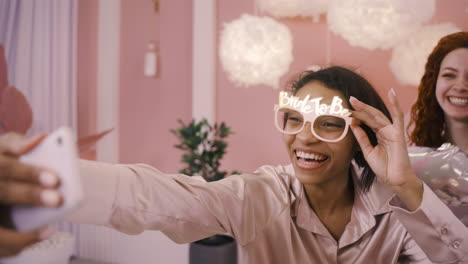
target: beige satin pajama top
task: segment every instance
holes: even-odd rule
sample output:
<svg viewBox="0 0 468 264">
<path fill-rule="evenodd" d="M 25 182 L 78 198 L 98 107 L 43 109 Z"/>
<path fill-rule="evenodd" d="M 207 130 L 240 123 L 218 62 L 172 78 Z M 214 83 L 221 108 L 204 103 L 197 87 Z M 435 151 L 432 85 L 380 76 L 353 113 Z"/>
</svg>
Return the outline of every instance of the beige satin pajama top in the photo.
<svg viewBox="0 0 468 264">
<path fill-rule="evenodd" d="M 339 241 L 335 241 L 310 207 L 301 183 L 295 178 L 292 166 L 263 166 L 254 173 L 230 176 L 220 181 L 206 183 L 202 178 L 175 174 L 165 174 L 149 166 L 141 164 L 129 165 L 114 165 L 80 160 L 80 171 L 86 195 L 82 208 L 68 217 L 76 222 L 105 225 L 129 234 L 136 234 L 146 230 L 159 230 L 178 243 L 187 243 L 220 233 L 228 233 L 235 237 L 240 248 L 242 258 L 239 263 L 248 264 L 275 263 L 282 264 L 309 263 L 468 263 L 468 230 L 425 184 L 423 200 L 419 209 L 413 212 L 407 211 L 396 196 L 384 185 L 376 182 L 368 193 L 364 193 L 355 187 L 355 198 L 351 219 Z"/>
</svg>

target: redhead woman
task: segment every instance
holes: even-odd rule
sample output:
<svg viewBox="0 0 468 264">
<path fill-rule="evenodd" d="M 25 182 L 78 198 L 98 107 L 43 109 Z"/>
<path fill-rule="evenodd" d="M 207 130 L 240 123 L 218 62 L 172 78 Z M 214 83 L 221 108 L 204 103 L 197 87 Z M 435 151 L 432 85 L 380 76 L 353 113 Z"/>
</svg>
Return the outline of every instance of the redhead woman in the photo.
<svg viewBox="0 0 468 264">
<path fill-rule="evenodd" d="M 459 32 L 446 36 L 440 40 L 428 58 L 425 68 L 425 72 L 420 83 L 417 102 L 412 106 L 412 123 L 414 127 L 410 135 L 410 139 L 415 146 L 410 148 L 410 156 L 416 172 L 419 177 L 424 180 L 468 227 L 468 32 Z"/>
</svg>

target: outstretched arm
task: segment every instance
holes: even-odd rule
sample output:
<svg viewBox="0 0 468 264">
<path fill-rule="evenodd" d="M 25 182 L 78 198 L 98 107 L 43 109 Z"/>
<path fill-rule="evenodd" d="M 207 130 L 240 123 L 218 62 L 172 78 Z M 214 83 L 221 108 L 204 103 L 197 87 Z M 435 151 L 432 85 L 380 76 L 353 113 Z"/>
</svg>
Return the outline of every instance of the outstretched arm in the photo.
<svg viewBox="0 0 468 264">
<path fill-rule="evenodd" d="M 251 240 L 260 233 L 271 218 L 280 213 L 288 206 L 288 197 L 282 191 L 271 191 L 272 188 L 282 188 L 281 183 L 274 177 L 267 175 L 274 172 L 261 170 L 255 174 L 234 175 L 219 181 L 207 182 L 201 177 L 191 177 L 179 174 L 167 174 L 144 164 L 134 164 L 130 165 L 106 163 L 80 160 L 80 172 L 85 194 L 84 206 L 67 216 L 67 220 L 81 223 L 105 225 L 129 234 L 137 234 L 146 230 L 157 230 L 161 231 L 174 241 L 178 243 L 186 243 L 205 238 L 217 234 L 229 233 L 234 236 L 240 244 L 244 244 Z M 261 196 L 269 197 L 261 200 Z"/>
</svg>

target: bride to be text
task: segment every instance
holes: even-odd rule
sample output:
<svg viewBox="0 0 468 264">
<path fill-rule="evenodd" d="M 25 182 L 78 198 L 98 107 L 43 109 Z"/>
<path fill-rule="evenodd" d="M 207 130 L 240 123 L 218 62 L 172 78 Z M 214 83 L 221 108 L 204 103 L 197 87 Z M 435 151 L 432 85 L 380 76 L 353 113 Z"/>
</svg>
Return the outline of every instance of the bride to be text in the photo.
<svg viewBox="0 0 468 264">
<path fill-rule="evenodd" d="M 330 105 L 319 103 L 324 97 L 319 97 L 311 99 L 309 95 L 302 99 L 298 97 L 290 95 L 286 92 L 280 92 L 279 99 L 279 107 L 289 107 L 299 111 L 303 113 L 308 113 L 315 112 L 316 115 L 323 115 L 330 114 L 334 115 L 347 116 L 351 115 L 350 111 L 342 106 L 342 100 L 339 96 L 334 96 Z"/>
</svg>

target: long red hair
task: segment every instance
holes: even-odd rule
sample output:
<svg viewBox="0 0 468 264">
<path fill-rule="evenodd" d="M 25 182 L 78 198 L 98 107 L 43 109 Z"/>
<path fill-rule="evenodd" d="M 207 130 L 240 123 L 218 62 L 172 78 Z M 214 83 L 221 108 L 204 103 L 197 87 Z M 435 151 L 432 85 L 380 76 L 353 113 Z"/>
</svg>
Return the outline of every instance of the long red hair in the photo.
<svg viewBox="0 0 468 264">
<path fill-rule="evenodd" d="M 437 101 L 435 92 L 437 80 L 441 64 L 446 55 L 452 51 L 459 48 L 468 48 L 468 32 L 458 32 L 446 36 L 440 39 L 438 43 L 429 56 L 425 67 L 425 71 L 420 83 L 418 90 L 418 97 L 416 102 L 411 109 L 411 120 L 408 129 L 414 124 L 414 129 L 410 135 L 410 139 L 412 143 L 418 146 L 438 147 L 444 142 L 445 124 L 444 113 Z"/>
</svg>

